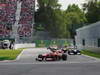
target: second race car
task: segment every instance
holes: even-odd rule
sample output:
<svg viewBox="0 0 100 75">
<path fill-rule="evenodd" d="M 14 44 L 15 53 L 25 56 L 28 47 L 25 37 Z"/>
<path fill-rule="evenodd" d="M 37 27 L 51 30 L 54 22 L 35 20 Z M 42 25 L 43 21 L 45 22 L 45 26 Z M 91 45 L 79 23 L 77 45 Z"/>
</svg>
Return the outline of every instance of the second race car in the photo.
<svg viewBox="0 0 100 75">
<path fill-rule="evenodd" d="M 69 50 L 68 53 L 70 55 L 81 55 L 81 51 L 77 50 L 78 49 L 72 49 L 74 50 Z"/>
</svg>

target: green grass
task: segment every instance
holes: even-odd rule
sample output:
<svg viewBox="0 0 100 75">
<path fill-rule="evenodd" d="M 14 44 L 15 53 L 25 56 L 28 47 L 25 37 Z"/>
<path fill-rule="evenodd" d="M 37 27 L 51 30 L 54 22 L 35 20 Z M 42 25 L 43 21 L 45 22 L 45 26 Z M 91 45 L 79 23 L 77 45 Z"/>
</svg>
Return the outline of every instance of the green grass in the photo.
<svg viewBox="0 0 100 75">
<path fill-rule="evenodd" d="M 0 61 L 5 60 L 12 60 L 16 59 L 16 57 L 20 54 L 23 49 L 12 50 L 6 49 L 5 50 L 1 49 L 0 50 Z"/>
<path fill-rule="evenodd" d="M 83 54 L 94 57 L 99 58 L 100 58 L 100 53 L 97 53 L 86 50 L 83 50 L 82 53 Z"/>
</svg>

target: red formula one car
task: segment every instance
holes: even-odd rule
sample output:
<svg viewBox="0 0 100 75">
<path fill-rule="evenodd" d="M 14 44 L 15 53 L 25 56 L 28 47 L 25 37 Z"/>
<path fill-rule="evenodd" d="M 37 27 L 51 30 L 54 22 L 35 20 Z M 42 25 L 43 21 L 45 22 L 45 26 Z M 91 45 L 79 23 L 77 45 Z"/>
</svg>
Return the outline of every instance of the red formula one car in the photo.
<svg viewBox="0 0 100 75">
<path fill-rule="evenodd" d="M 65 51 L 59 50 L 55 51 L 50 53 L 37 55 L 39 56 L 36 58 L 36 61 L 56 61 L 61 60 L 66 61 L 67 59 L 67 54 L 65 53 L 63 52 Z"/>
</svg>

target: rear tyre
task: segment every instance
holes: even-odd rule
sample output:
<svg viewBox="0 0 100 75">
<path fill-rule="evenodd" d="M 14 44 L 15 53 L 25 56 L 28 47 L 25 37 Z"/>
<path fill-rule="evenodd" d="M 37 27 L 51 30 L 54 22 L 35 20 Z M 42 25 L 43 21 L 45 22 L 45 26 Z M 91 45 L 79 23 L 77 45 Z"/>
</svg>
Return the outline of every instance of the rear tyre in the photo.
<svg viewBox="0 0 100 75">
<path fill-rule="evenodd" d="M 62 55 L 62 60 L 65 61 L 67 60 L 67 55 L 65 54 Z"/>
</svg>

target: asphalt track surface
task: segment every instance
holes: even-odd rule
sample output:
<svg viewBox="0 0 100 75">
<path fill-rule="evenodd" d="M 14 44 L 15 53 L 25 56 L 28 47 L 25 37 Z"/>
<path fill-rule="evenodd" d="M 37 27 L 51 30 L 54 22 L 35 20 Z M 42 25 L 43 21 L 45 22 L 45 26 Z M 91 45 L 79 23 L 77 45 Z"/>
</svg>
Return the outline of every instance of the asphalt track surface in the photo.
<svg viewBox="0 0 100 75">
<path fill-rule="evenodd" d="M 16 62 L 19 63 L 28 63 L 26 64 L 31 63 L 37 64 L 41 63 L 45 64 L 46 63 L 46 64 L 51 63 L 55 64 L 56 63 L 61 63 L 59 64 L 66 63 L 86 63 L 99 62 L 100 60 L 95 58 L 90 57 L 83 55 L 68 55 L 68 60 L 66 61 L 57 61 L 53 62 L 55 61 L 51 62 L 53 61 L 50 62 L 39 62 L 34 59 L 40 54 L 48 53 L 51 51 L 46 49 L 46 48 L 32 48 L 24 50 L 20 56 L 19 55 L 19 59 L 18 57 Z"/>
<path fill-rule="evenodd" d="M 68 59 L 67 61 L 63 61 L 47 62 L 39 62 L 35 61 L 36 56 L 39 54 L 47 52 L 49 52 L 45 49 L 47 48 L 43 48 L 39 49 L 39 48 L 34 49 L 30 48 L 32 49 L 28 49 L 25 51 L 23 51 L 19 58 L 17 60 L 9 62 L 10 61 L 6 62 L 0 62 L 0 75 L 100 75 L 100 60 L 98 59 L 97 59 L 90 57 L 82 55 L 70 55 L 69 54 Z"/>
</svg>

